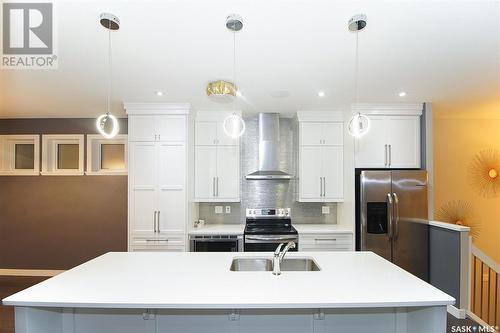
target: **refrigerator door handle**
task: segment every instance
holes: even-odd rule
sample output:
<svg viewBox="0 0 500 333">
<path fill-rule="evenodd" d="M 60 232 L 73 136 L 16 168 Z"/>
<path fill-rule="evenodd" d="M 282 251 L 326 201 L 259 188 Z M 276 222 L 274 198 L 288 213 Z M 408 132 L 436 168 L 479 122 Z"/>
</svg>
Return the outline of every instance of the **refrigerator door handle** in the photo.
<svg viewBox="0 0 500 333">
<path fill-rule="evenodd" d="M 393 193 L 394 201 L 395 212 L 395 216 L 394 221 L 395 221 L 394 226 L 394 240 L 398 240 L 397 239 L 399 235 L 399 199 L 396 193 Z"/>
<path fill-rule="evenodd" d="M 387 193 L 387 205 L 388 209 L 387 218 L 387 232 L 388 240 L 391 241 L 393 236 L 393 202 L 392 195 L 389 193 Z"/>
</svg>

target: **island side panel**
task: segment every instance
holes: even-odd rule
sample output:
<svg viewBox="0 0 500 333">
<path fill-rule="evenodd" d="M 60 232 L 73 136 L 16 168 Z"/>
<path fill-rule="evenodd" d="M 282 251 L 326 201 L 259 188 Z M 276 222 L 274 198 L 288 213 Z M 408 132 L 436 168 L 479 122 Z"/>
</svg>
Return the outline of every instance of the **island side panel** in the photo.
<svg viewBox="0 0 500 333">
<path fill-rule="evenodd" d="M 369 332 L 374 333 L 416 333 L 423 332 L 446 333 L 446 305 L 436 307 L 325 309 L 243 309 L 237 310 L 225 309 L 108 309 L 16 307 L 16 333 L 133 333 L 137 332 L 150 333 L 197 333 L 201 331 L 208 333 L 244 333 L 248 332 L 271 333 L 285 331 L 291 333 L 317 333 L 338 332 L 361 333 Z"/>
</svg>

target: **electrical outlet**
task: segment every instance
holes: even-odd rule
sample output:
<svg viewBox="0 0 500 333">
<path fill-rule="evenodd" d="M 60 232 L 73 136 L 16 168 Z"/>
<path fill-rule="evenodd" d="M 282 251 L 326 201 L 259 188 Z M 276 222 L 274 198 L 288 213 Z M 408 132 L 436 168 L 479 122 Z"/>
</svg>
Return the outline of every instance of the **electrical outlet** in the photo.
<svg viewBox="0 0 500 333">
<path fill-rule="evenodd" d="M 215 206 L 215 210 L 214 208 L 215 214 L 222 214 L 223 212 L 223 206 Z"/>
<path fill-rule="evenodd" d="M 322 206 L 322 214 L 330 214 L 330 207 L 328 206 Z"/>
<path fill-rule="evenodd" d="M 225 212 L 226 214 L 230 214 L 231 212 L 231 206 L 225 206 Z"/>
</svg>

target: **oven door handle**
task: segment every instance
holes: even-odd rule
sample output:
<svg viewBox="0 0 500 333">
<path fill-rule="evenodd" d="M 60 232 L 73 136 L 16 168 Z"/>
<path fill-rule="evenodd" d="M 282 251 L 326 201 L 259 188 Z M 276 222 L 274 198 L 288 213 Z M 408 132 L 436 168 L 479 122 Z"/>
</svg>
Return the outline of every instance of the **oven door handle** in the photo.
<svg viewBox="0 0 500 333">
<path fill-rule="evenodd" d="M 261 242 L 278 241 L 282 242 L 289 241 L 297 241 L 299 237 L 295 236 L 245 236 L 245 241 L 257 241 Z"/>
</svg>

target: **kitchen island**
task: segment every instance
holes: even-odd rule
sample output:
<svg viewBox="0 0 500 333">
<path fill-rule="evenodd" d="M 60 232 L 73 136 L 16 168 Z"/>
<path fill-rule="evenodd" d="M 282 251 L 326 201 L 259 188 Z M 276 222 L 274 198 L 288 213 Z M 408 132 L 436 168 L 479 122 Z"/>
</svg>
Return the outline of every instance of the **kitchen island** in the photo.
<svg viewBox="0 0 500 333">
<path fill-rule="evenodd" d="M 108 253 L 34 286 L 4 299 L 3 304 L 15 306 L 16 333 L 20 333 L 147 332 L 387 332 L 446 332 L 446 306 L 455 303 L 453 298 L 371 252 L 328 252 L 288 253 L 284 259 L 312 258 L 319 267 L 319 271 L 284 271 L 279 277 L 268 271 L 234 271 L 230 269 L 234 258 L 272 257 L 271 253 Z"/>
</svg>

